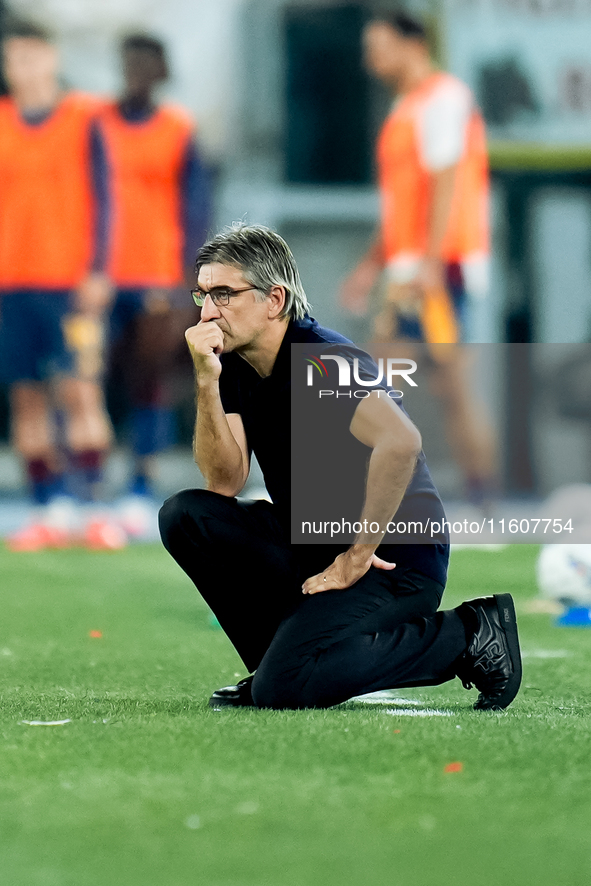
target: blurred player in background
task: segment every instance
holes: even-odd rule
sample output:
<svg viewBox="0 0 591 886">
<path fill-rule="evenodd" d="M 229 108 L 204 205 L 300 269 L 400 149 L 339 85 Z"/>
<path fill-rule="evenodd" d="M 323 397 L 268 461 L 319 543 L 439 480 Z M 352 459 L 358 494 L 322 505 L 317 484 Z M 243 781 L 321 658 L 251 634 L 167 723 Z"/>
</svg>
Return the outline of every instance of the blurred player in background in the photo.
<svg viewBox="0 0 591 886">
<path fill-rule="evenodd" d="M 92 500 L 97 494 L 103 459 L 111 443 L 111 427 L 104 406 L 101 384 L 102 318 L 112 290 L 105 269 L 108 221 L 108 174 L 101 140 L 95 124 L 97 102 L 84 94 L 62 92 L 58 79 L 58 52 L 46 30 L 27 23 L 8 23 L 3 40 L 4 75 L 11 95 L 0 99 L 0 357 L 2 374 L 10 389 L 13 444 L 26 466 L 34 501 L 39 507 L 39 520 L 15 534 L 8 542 L 15 549 L 33 549 L 69 543 L 68 525 L 56 517 L 60 508 L 53 507 L 66 492 L 79 500 Z M 87 543 L 101 547 L 111 545 L 108 537 L 101 539 L 102 526 L 87 526 Z"/>
<path fill-rule="evenodd" d="M 385 13 L 372 20 L 363 31 L 366 68 L 394 91 L 397 101 L 382 127 L 377 146 L 377 162 L 381 203 L 381 225 L 372 245 L 343 286 L 341 294 L 343 306 L 356 313 L 364 312 L 369 294 L 384 269 L 386 276 L 383 304 L 374 320 L 375 342 L 409 341 L 452 344 L 463 341 L 465 316 L 469 297 L 484 297 L 488 284 L 489 244 L 488 204 L 489 200 L 488 166 L 484 123 L 468 87 L 456 77 L 436 69 L 430 57 L 426 31 L 422 23 L 403 13 Z M 445 410 L 447 436 L 466 479 L 469 497 L 474 504 L 484 504 L 494 487 L 496 449 L 490 425 L 471 392 L 464 348 L 429 348 L 429 354 L 435 367 L 434 392 L 442 399 Z"/>
<path fill-rule="evenodd" d="M 168 78 L 168 66 L 163 43 L 151 36 L 139 34 L 126 37 L 121 45 L 124 80 L 122 97 L 104 107 L 100 123 L 113 176 L 113 225 L 108 270 L 117 290 L 111 316 L 111 335 L 114 346 L 112 370 L 123 384 L 131 411 L 132 443 L 135 461 L 130 493 L 147 497 L 153 490 L 154 456 L 174 441 L 173 416 L 167 378 L 176 351 L 184 346 L 184 329 L 196 321 L 193 310 L 185 307 L 185 286 L 195 282 L 192 266 L 197 250 L 205 238 L 209 209 L 207 177 L 196 146 L 194 126 L 187 112 L 172 105 L 155 103 L 155 91 Z"/>
</svg>

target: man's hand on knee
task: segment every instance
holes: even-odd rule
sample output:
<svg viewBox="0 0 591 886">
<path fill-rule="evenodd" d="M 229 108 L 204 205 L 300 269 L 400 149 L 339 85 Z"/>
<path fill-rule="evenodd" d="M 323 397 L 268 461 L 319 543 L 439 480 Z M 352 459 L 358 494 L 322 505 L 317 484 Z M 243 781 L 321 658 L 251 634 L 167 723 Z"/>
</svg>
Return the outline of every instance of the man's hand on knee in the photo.
<svg viewBox="0 0 591 886">
<path fill-rule="evenodd" d="M 324 572 L 308 578 L 302 586 L 302 593 L 310 595 L 326 591 L 349 588 L 367 573 L 371 566 L 381 569 L 388 570 L 394 569 L 396 564 L 388 562 L 375 555 L 373 546 L 355 545 L 351 549 L 337 556 L 335 560 Z"/>
</svg>

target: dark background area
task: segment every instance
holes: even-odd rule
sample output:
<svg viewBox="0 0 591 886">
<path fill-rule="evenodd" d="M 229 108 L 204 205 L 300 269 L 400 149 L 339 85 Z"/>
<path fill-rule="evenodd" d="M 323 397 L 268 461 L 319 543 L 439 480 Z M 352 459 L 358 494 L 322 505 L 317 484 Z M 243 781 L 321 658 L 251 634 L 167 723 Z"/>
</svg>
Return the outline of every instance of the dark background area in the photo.
<svg viewBox="0 0 591 886">
<path fill-rule="evenodd" d="M 372 181 L 373 132 L 370 125 L 371 109 L 370 82 L 362 67 L 361 32 L 368 12 L 360 3 L 332 8 L 289 8 L 285 11 L 284 28 L 286 55 L 286 99 L 285 170 L 287 181 L 294 183 L 317 184 L 366 184 Z"/>
</svg>

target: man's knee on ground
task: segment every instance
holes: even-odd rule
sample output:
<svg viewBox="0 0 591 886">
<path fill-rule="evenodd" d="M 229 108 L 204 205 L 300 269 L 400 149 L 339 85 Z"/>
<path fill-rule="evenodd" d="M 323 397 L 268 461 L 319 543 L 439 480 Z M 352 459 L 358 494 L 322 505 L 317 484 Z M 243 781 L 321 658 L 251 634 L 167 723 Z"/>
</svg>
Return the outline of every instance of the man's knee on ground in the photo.
<svg viewBox="0 0 591 886">
<path fill-rule="evenodd" d="M 305 706 L 298 703 L 291 692 L 289 692 L 277 682 L 266 680 L 262 680 L 252 686 L 252 695 L 255 706 L 259 708 L 280 710 L 289 709 L 297 709 Z"/>
<path fill-rule="evenodd" d="M 279 710 L 290 709 L 295 710 L 313 706 L 299 689 L 295 680 L 290 680 L 287 675 L 273 672 L 262 665 L 256 673 L 251 688 L 253 700 L 256 707 Z"/>
</svg>

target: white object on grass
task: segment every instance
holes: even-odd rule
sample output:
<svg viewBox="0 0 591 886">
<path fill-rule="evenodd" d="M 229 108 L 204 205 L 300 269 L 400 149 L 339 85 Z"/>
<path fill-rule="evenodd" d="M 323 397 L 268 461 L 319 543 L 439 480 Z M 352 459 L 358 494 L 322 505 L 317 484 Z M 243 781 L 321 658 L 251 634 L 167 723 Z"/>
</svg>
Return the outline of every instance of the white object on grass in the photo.
<svg viewBox="0 0 591 886">
<path fill-rule="evenodd" d="M 49 721 L 33 720 L 22 720 L 21 724 L 25 725 L 36 726 L 62 726 L 73 721 L 70 719 L 66 719 L 62 720 Z"/>
<path fill-rule="evenodd" d="M 451 711 L 442 711 L 434 709 L 424 708 L 426 709 L 405 709 L 389 710 L 385 711 L 386 714 L 394 716 L 427 717 L 450 717 L 454 715 Z"/>
<path fill-rule="evenodd" d="M 543 596 L 560 602 L 567 606 L 591 606 L 591 544 L 565 544 L 557 543 L 543 546 L 540 552 L 536 566 L 536 574 L 539 590 Z"/>
</svg>

